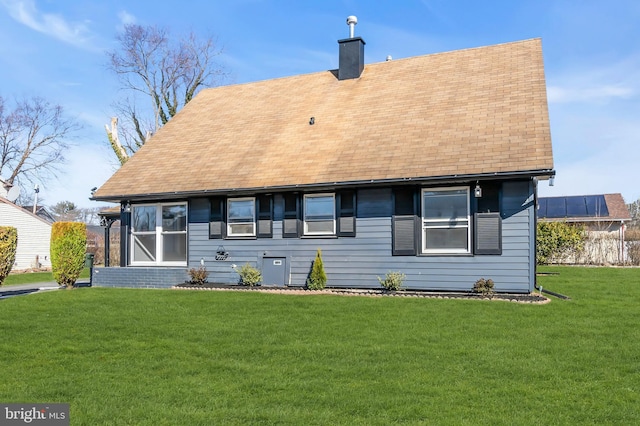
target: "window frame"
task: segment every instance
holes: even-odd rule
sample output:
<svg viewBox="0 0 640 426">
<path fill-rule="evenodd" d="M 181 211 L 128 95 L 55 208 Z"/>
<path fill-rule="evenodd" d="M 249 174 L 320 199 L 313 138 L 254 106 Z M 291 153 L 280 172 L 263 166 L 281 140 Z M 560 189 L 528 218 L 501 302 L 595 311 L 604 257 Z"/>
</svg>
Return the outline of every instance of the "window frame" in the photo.
<svg viewBox="0 0 640 426">
<path fill-rule="evenodd" d="M 470 255 L 473 253 L 472 240 L 471 238 L 472 234 L 470 187 L 466 186 L 455 186 L 453 187 L 423 187 L 420 193 L 421 197 L 420 202 L 421 206 L 420 213 L 420 225 L 421 253 L 428 255 L 452 255 L 450 254 Z M 455 220 L 458 222 L 465 222 L 467 223 L 444 226 L 436 224 L 445 220 L 431 219 L 425 219 L 425 192 L 446 192 L 448 191 L 464 191 L 466 204 L 466 216 Z M 427 229 L 462 229 L 466 228 L 466 249 L 458 248 L 427 248 Z M 435 224 L 430 226 L 429 223 Z"/>
<path fill-rule="evenodd" d="M 256 217 L 256 197 L 236 197 L 232 198 L 227 198 L 226 203 L 226 238 L 244 238 L 248 237 L 255 238 L 257 230 Z M 230 204 L 233 202 L 239 202 L 241 201 L 251 201 L 253 205 L 252 206 L 252 214 L 251 221 L 237 222 L 232 222 L 232 221 L 229 215 L 231 211 Z M 248 225 L 249 223 L 252 227 L 252 233 L 236 233 L 232 232 L 232 225 Z"/>
<path fill-rule="evenodd" d="M 304 194 L 303 199 L 302 213 L 303 219 L 303 236 L 336 236 L 336 194 L 332 192 L 333 193 L 318 193 Z M 308 231 L 308 222 L 319 222 L 323 221 L 328 222 L 329 219 L 317 219 L 309 218 L 307 212 L 307 200 L 311 198 L 326 198 L 330 197 L 332 201 L 331 217 L 332 229 L 330 232 L 324 231 Z"/>
<path fill-rule="evenodd" d="M 188 261 L 188 204 L 185 200 L 184 202 L 152 203 L 131 204 L 131 228 L 129 241 L 130 245 L 129 264 L 133 266 L 186 266 Z M 185 243 L 185 252 L 184 260 L 180 260 L 164 261 L 164 240 L 167 235 L 184 235 Z M 163 208 L 171 206 L 183 206 L 185 222 L 184 230 L 171 230 L 165 231 L 163 225 Z M 153 235 L 155 238 L 155 260 L 151 261 L 147 260 L 135 260 L 135 238 L 139 235 Z M 135 208 L 155 207 L 155 230 L 139 231 L 135 231 Z"/>
</svg>

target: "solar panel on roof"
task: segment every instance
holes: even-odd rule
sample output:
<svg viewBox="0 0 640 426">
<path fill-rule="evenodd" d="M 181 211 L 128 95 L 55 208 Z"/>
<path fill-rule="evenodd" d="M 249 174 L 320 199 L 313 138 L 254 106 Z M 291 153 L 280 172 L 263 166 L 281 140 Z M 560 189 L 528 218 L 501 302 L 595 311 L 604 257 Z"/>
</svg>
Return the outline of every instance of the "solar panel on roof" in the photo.
<svg viewBox="0 0 640 426">
<path fill-rule="evenodd" d="M 538 216 L 541 217 L 546 217 L 547 209 L 547 199 L 545 198 L 539 198 L 538 201 Z"/>
<path fill-rule="evenodd" d="M 587 216 L 587 209 L 584 196 L 574 196 L 570 197 L 566 197 L 566 217 L 580 217 Z"/>
<path fill-rule="evenodd" d="M 558 197 L 554 198 L 549 198 L 547 201 L 547 213 L 546 217 L 551 218 L 559 218 L 566 217 L 566 203 L 564 197 Z"/>
<path fill-rule="evenodd" d="M 595 195 L 591 196 L 586 196 L 585 198 L 587 211 L 587 215 L 593 217 L 604 217 L 609 216 L 609 214 L 604 195 Z"/>
<path fill-rule="evenodd" d="M 589 196 L 574 196 L 562 197 L 540 198 L 538 201 L 539 205 L 538 216 L 542 218 L 560 218 L 583 217 L 607 217 L 609 214 L 604 195 L 591 195 Z"/>
</svg>

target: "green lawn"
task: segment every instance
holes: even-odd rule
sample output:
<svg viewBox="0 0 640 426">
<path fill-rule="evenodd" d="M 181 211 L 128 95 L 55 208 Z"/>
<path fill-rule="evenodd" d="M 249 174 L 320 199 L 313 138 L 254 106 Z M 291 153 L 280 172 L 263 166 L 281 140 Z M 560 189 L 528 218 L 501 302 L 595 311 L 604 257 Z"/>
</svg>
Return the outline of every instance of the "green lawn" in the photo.
<svg viewBox="0 0 640 426">
<path fill-rule="evenodd" d="M 55 282 L 52 272 L 35 272 L 31 273 L 14 273 L 7 276 L 0 289 L 5 286 L 23 284 L 28 284 L 44 282 Z M 80 275 L 80 279 L 88 279 L 90 276 L 90 272 L 89 268 L 84 268 Z"/>
<path fill-rule="evenodd" d="M 544 288 L 570 296 L 571 300 L 554 299 L 546 306 L 496 301 L 353 297 L 326 295 L 303 296 L 234 292 L 152 290 L 90 288 L 42 293 L 0 300 L 0 402 L 70 402 L 72 425 L 351 424 L 375 425 L 400 424 L 508 425 L 521 424 L 640 424 L 640 269 L 604 268 L 544 268 L 560 274 L 539 277 Z"/>
</svg>

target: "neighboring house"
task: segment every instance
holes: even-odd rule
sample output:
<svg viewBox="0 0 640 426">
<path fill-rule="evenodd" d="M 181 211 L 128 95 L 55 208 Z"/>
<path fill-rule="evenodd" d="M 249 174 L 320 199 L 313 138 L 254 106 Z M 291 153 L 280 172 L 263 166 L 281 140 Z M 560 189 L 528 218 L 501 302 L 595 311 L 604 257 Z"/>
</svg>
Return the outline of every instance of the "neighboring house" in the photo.
<svg viewBox="0 0 640 426">
<path fill-rule="evenodd" d="M 359 36 L 339 41 L 339 69 L 203 90 L 162 128 L 94 194 L 94 199 L 121 203 L 121 268 L 96 268 L 94 286 L 171 286 L 188 279 L 187 269 L 205 264 L 211 282 L 238 283 L 238 276 L 231 266 L 249 263 L 262 270 L 265 285 L 304 286 L 317 249 L 321 249 L 329 287 L 379 287 L 377 278 L 392 270 L 406 273 L 406 289 L 469 291 L 480 277 L 494 279 L 497 291 L 528 293 L 535 288 L 535 212 L 537 181 L 554 175 L 541 42 L 537 39 L 364 65 L 364 42 Z"/>
<path fill-rule="evenodd" d="M 18 237 L 18 241 L 15 262 L 12 270 L 14 271 L 30 269 L 51 268 L 50 253 L 51 223 L 14 204 L 3 197 L 0 197 L 0 226 L 10 226 L 17 229 Z"/>
<path fill-rule="evenodd" d="M 37 206 L 36 209 L 35 213 L 37 216 L 50 223 L 52 223 L 56 221 L 56 219 L 48 210 L 45 206 Z M 27 205 L 22 207 L 24 208 L 24 209 L 30 212 L 33 212 L 33 206 L 31 205 Z"/>
<path fill-rule="evenodd" d="M 631 217 L 623 198 L 620 193 L 608 194 L 550 197 L 541 197 L 538 201 L 538 217 L 540 221 L 560 221 L 584 226 L 587 233 L 584 250 L 576 255 L 566 256 L 561 263 L 584 264 L 624 264 L 626 260 L 625 247 L 625 223 L 630 221 Z"/>
</svg>

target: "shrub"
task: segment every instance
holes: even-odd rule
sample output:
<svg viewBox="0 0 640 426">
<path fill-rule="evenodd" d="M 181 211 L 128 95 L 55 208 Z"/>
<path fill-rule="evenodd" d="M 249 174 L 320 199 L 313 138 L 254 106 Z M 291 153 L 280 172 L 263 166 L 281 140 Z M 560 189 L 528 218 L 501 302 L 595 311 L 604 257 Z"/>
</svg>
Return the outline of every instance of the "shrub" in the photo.
<svg viewBox="0 0 640 426">
<path fill-rule="evenodd" d="M 313 290 L 319 290 L 325 288 L 327 281 L 326 274 L 324 268 L 320 249 L 318 249 L 316 255 L 315 259 L 312 265 L 311 270 L 306 282 L 307 288 Z"/>
<path fill-rule="evenodd" d="M 384 280 L 378 276 L 378 280 L 381 286 L 388 290 L 392 291 L 396 291 L 400 289 L 406 277 L 403 273 L 399 272 L 395 272 L 389 271 L 385 276 Z"/>
<path fill-rule="evenodd" d="M 564 257 L 574 255 L 583 249 L 585 237 L 585 231 L 583 226 L 572 225 L 565 222 L 539 222 L 537 227 L 536 248 L 536 259 L 538 264 L 546 264 L 560 261 Z"/>
<path fill-rule="evenodd" d="M 50 251 L 53 276 L 55 280 L 58 284 L 67 288 L 71 289 L 77 280 L 84 266 L 84 260 L 86 249 L 86 224 L 77 222 L 55 222 L 52 226 Z"/>
<path fill-rule="evenodd" d="M 17 241 L 18 237 L 16 228 L 7 226 L 0 226 L 0 285 L 2 285 L 3 281 L 9 274 L 14 264 L 17 247 Z"/>
<path fill-rule="evenodd" d="M 494 288 L 494 281 L 491 279 L 487 279 L 481 278 L 476 281 L 473 288 L 474 292 L 482 294 L 483 296 L 487 296 L 491 297 L 495 293 Z"/>
<path fill-rule="evenodd" d="M 239 274 L 240 278 L 239 282 L 241 285 L 254 286 L 262 281 L 262 276 L 260 270 L 254 267 L 248 263 L 247 263 L 239 268 L 235 266 L 237 265 L 232 265 L 235 271 Z"/>
<path fill-rule="evenodd" d="M 640 241 L 640 227 L 629 227 L 625 232 L 625 241 Z"/>
<path fill-rule="evenodd" d="M 202 285 L 207 282 L 207 280 L 209 273 L 203 265 L 198 268 L 191 268 L 188 272 L 191 278 L 190 282 L 191 284 Z"/>
</svg>

